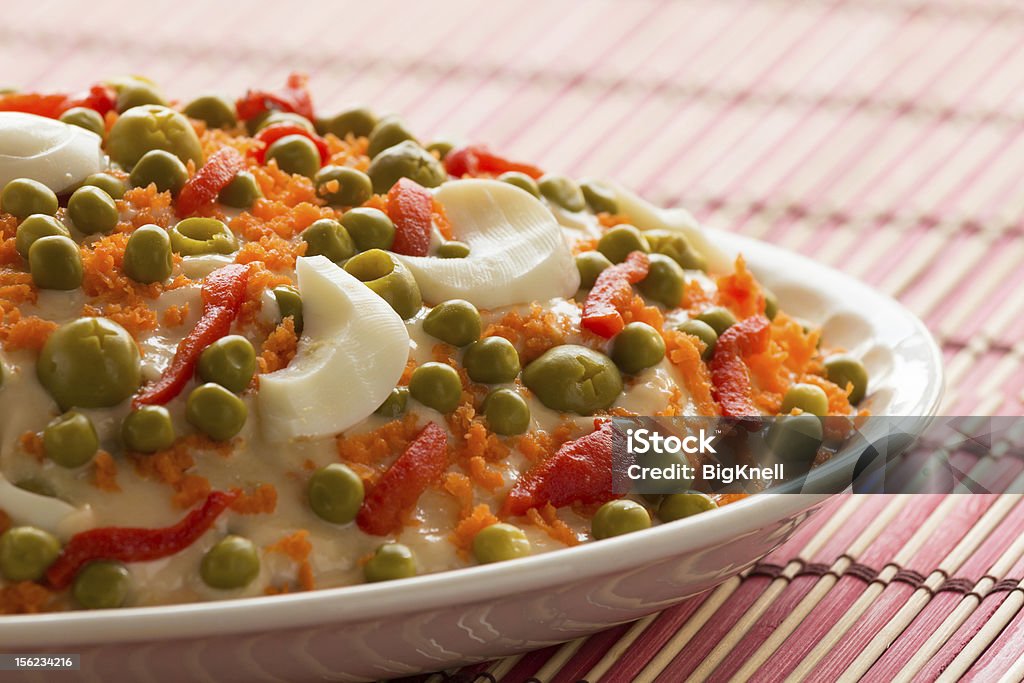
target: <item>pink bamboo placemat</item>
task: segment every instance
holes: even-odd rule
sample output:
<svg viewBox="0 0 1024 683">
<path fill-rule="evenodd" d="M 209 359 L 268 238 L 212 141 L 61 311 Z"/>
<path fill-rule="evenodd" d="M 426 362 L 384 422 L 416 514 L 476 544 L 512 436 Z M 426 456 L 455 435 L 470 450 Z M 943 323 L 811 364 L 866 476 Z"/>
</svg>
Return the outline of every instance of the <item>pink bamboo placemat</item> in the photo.
<svg viewBox="0 0 1024 683">
<path fill-rule="evenodd" d="M 255 84 L 277 84 L 293 68 L 311 72 L 317 100 L 326 110 L 359 100 L 402 115 L 422 135 L 457 135 L 570 174 L 615 177 L 659 202 L 686 206 L 706 222 L 783 245 L 839 268 L 898 298 L 927 322 L 942 345 L 948 369 L 944 414 L 1019 415 L 1024 407 L 1024 45 L 1024 5 L 1012 0 L 714 0 L 540 0 L 484 4 L 467 0 L 292 3 L 248 2 L 236 12 L 212 13 L 209 2 L 167 0 L 128 10 L 121 4 L 54 2 L 5 2 L 0 23 L 0 78 L 21 87 L 76 88 L 106 74 L 146 73 L 179 97 L 210 90 L 233 93 Z M 841 497 L 751 571 L 665 612 L 569 644 L 419 679 L 541 681 L 820 680 L 865 676 L 872 680 L 1024 679 L 1024 508 L 1018 496 Z M 1024 467 L 1019 461 L 984 476 L 1017 477 Z"/>
</svg>

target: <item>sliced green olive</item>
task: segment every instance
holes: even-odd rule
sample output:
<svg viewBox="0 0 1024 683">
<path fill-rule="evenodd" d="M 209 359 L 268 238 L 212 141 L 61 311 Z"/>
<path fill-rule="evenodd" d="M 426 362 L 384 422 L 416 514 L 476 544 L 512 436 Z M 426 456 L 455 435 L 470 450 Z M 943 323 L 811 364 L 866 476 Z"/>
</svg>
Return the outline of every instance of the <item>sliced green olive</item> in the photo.
<svg viewBox="0 0 1024 683">
<path fill-rule="evenodd" d="M 43 431 L 43 451 L 50 460 L 65 468 L 76 468 L 87 464 L 96 454 L 99 448 L 98 436 L 91 421 L 82 413 L 71 411 L 51 421 Z"/>
<path fill-rule="evenodd" d="M 454 299 L 442 303 L 432 308 L 425 318 L 423 324 L 423 330 L 428 334 L 440 340 L 453 346 L 460 347 L 468 345 L 478 340 L 482 330 L 482 321 L 478 310 L 469 301 Z"/>
<path fill-rule="evenodd" d="M 490 336 L 475 342 L 466 349 L 463 358 L 463 364 L 470 378 L 475 382 L 490 384 L 504 383 L 513 381 L 520 371 L 520 358 L 513 344 L 505 338 L 498 336 Z"/>
<path fill-rule="evenodd" d="M 532 551 L 531 544 L 522 529 L 507 523 L 497 523 L 484 528 L 475 535 L 472 546 L 475 559 L 479 564 L 485 564 L 510 560 L 530 555 Z"/>
<path fill-rule="evenodd" d="M 387 302 L 404 319 L 408 319 L 416 315 L 422 308 L 422 299 L 419 288 L 411 272 L 391 254 L 380 249 L 371 249 L 355 256 L 345 263 L 344 269 L 365 284 Z"/>
<path fill-rule="evenodd" d="M 591 523 L 591 531 L 594 538 L 600 540 L 645 529 L 651 527 L 651 518 L 646 508 L 635 501 L 624 499 L 607 502 L 601 506 L 595 514 Z"/>
<path fill-rule="evenodd" d="M 363 567 L 365 580 L 369 582 L 379 582 L 412 577 L 416 575 L 416 564 L 414 555 L 409 548 L 404 545 L 396 543 L 387 543 L 378 547 L 374 554 Z"/>
<path fill-rule="evenodd" d="M 611 406 L 621 393 L 623 385 L 621 374 L 610 358 L 589 348 L 576 345 L 562 345 L 550 349 L 526 367 L 522 375 L 523 382 L 546 407 L 557 411 L 588 415 Z"/>
<path fill-rule="evenodd" d="M 334 463 L 318 470 L 312 475 L 307 488 L 307 497 L 311 508 L 318 517 L 334 524 L 346 524 L 354 520 L 363 502 L 364 496 L 364 488 L 362 480 L 352 469 L 342 463 Z"/>
<path fill-rule="evenodd" d="M 210 254 L 232 254 L 238 249 L 237 239 L 225 223 L 213 218 L 193 217 L 182 220 L 173 227 L 170 232 L 171 245 L 174 252 L 186 256 Z"/>
</svg>

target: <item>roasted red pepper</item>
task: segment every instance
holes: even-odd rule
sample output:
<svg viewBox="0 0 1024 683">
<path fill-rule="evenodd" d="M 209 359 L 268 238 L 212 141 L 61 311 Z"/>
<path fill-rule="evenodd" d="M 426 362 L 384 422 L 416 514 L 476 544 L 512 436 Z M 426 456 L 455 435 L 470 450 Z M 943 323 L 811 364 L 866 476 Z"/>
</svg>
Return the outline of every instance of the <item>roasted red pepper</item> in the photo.
<svg viewBox="0 0 1024 683">
<path fill-rule="evenodd" d="M 506 172 L 520 172 L 536 179 L 543 175 L 543 171 L 535 166 L 506 159 L 491 152 L 484 145 L 471 145 L 449 152 L 444 161 L 445 167 L 449 174 L 457 178 L 465 176 L 492 175 L 496 176 Z"/>
<path fill-rule="evenodd" d="M 635 251 L 630 253 L 623 262 L 605 269 L 598 277 L 584 303 L 581 323 L 582 327 L 606 339 L 613 337 L 624 328 L 624 322 L 620 310 L 630 302 L 632 295 L 632 285 L 643 280 L 647 276 L 649 269 L 649 259 L 643 252 Z"/>
<path fill-rule="evenodd" d="M 413 509 L 419 498 L 429 485 L 441 476 L 448 464 L 447 451 L 447 435 L 444 429 L 432 422 L 428 424 L 378 481 L 366 496 L 357 517 L 357 523 L 360 529 L 369 534 L 383 536 L 401 529 L 404 516 Z"/>
<path fill-rule="evenodd" d="M 388 213 L 396 229 L 392 250 L 396 253 L 412 256 L 426 256 L 429 249 L 432 225 L 433 197 L 430 191 L 408 178 L 403 177 L 398 180 L 388 193 Z"/>
<path fill-rule="evenodd" d="M 47 582 L 54 588 L 60 590 L 70 585 L 78 571 L 89 562 L 97 560 L 115 560 L 123 562 L 135 562 L 156 560 L 173 555 L 187 548 L 206 532 L 237 497 L 238 493 L 214 491 L 210 494 L 202 506 L 192 511 L 178 523 L 169 527 L 155 529 L 111 527 L 93 529 L 72 536 L 59 557 L 46 572 Z"/>
<path fill-rule="evenodd" d="M 244 167 L 244 160 L 241 154 L 231 147 L 224 147 L 213 154 L 181 190 L 176 202 L 176 208 L 180 217 L 189 216 L 205 205 L 212 204 L 217 198 L 219 194 L 235 177 Z"/>
<path fill-rule="evenodd" d="M 141 390 L 133 400 L 133 407 L 144 405 L 164 405 L 178 395 L 192 376 L 200 355 L 205 348 L 215 341 L 227 335 L 245 296 L 249 271 L 248 265 L 232 264 L 218 269 L 206 277 L 202 287 L 203 315 L 195 326 L 179 345 L 170 364 L 159 379 Z"/>
<path fill-rule="evenodd" d="M 88 92 L 76 94 L 58 93 L 50 94 L 28 93 L 11 93 L 0 95 L 0 111 L 13 111 L 34 114 L 50 118 L 58 118 L 67 110 L 74 107 L 85 107 L 95 110 L 102 116 L 114 108 L 117 94 L 107 86 L 96 84 Z"/>
<path fill-rule="evenodd" d="M 244 97 L 236 101 L 236 108 L 239 118 L 243 120 L 249 120 L 267 111 L 275 110 L 296 113 L 312 121 L 314 117 L 314 112 L 311 97 L 307 88 L 308 76 L 300 73 L 293 73 L 288 76 L 285 87 L 277 91 L 249 90 Z"/>
<path fill-rule="evenodd" d="M 557 508 L 576 503 L 587 505 L 600 504 L 619 497 L 613 490 L 612 453 L 614 426 L 610 420 L 595 420 L 595 431 L 580 438 L 564 444 L 551 456 L 541 461 L 525 473 L 510 490 L 504 502 L 501 513 L 504 517 L 522 515 L 532 508 L 541 507 L 549 503 Z"/>
<path fill-rule="evenodd" d="M 330 157 L 329 149 L 324 139 L 300 125 L 282 122 L 264 128 L 254 137 L 264 145 L 253 150 L 252 154 L 260 164 L 265 163 L 267 149 L 276 141 L 288 135 L 300 135 L 306 137 L 312 141 L 316 147 L 320 156 L 321 166 L 327 163 Z"/>
<path fill-rule="evenodd" d="M 732 417 L 757 416 L 759 412 L 753 403 L 751 382 L 748 369 L 743 357 L 767 351 L 770 340 L 770 321 L 762 315 L 755 315 L 729 327 L 718 338 L 710 367 L 712 387 L 712 396 L 719 405 L 723 416 Z"/>
</svg>

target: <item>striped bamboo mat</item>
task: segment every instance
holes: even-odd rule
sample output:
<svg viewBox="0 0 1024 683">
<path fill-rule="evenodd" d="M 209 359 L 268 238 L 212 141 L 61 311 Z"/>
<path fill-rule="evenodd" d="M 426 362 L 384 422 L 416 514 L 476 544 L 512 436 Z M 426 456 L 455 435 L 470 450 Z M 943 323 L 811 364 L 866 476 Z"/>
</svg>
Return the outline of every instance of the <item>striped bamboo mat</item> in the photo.
<svg viewBox="0 0 1024 683">
<path fill-rule="evenodd" d="M 166 0 L 130 9 L 120 3 L 7 2 L 0 25 L 0 77 L 15 86 L 78 87 L 103 75 L 144 72 L 181 97 L 209 89 L 233 93 L 253 84 L 276 84 L 292 68 L 310 71 L 318 100 L 326 109 L 361 100 L 400 113 L 423 135 L 457 135 L 567 173 L 618 178 L 661 203 L 686 205 L 706 222 L 781 244 L 844 270 L 901 300 L 927 322 L 943 346 L 949 379 L 943 414 L 1019 415 L 1024 407 L 1024 95 L 1024 5 L 1014 0 L 676 0 L 537 0 L 486 4 L 469 0 L 293 3 L 248 2 L 240 12 L 211 15 L 209 2 Z M 669 610 L 579 641 L 424 679 L 540 681 L 827 680 L 863 676 L 871 680 L 1022 680 L 1024 672 L 1024 505 L 1018 496 L 841 497 L 750 572 Z"/>
</svg>

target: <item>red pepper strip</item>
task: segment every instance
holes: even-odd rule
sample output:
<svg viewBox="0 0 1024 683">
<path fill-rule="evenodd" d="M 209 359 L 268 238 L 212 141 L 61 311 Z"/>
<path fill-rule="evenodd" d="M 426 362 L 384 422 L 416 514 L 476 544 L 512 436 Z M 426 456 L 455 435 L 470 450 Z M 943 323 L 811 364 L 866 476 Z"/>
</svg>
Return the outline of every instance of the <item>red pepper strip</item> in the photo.
<svg viewBox="0 0 1024 683">
<path fill-rule="evenodd" d="M 223 147 L 212 155 L 180 191 L 175 207 L 180 217 L 186 217 L 194 213 L 203 206 L 214 202 L 222 189 L 228 185 L 244 167 L 244 160 L 241 154 L 231 147 Z"/>
<path fill-rule="evenodd" d="M 432 482 L 439 478 L 448 465 L 446 431 L 431 421 L 383 475 L 365 498 L 356 520 L 360 529 L 369 534 L 384 536 L 401 529 L 404 517 L 416 504 L 419 498 Z"/>
<path fill-rule="evenodd" d="M 133 399 L 133 408 L 145 405 L 164 405 L 179 394 L 193 374 L 195 366 L 202 351 L 213 342 L 227 335 L 245 296 L 249 271 L 248 265 L 232 264 L 218 269 L 206 277 L 202 287 L 203 315 L 194 327 L 178 346 L 171 363 L 158 380 L 145 387 Z"/>
<path fill-rule="evenodd" d="M 535 179 L 543 175 L 543 171 L 535 166 L 509 160 L 490 152 L 486 146 L 480 145 L 472 145 L 449 152 L 444 161 L 446 169 L 450 175 L 460 178 L 466 175 L 475 176 L 483 174 L 494 175 L 512 171 L 524 173 Z"/>
<path fill-rule="evenodd" d="M 277 91 L 249 90 L 244 97 L 236 102 L 237 113 L 240 119 L 249 120 L 269 110 L 276 110 L 296 113 L 310 120 L 314 120 L 314 113 L 311 97 L 307 88 L 308 76 L 300 73 L 291 73 L 288 78 L 285 87 Z"/>
<path fill-rule="evenodd" d="M 318 150 L 322 167 L 329 159 L 330 153 L 326 141 L 320 136 L 297 124 L 283 122 L 271 125 L 263 129 L 255 136 L 256 140 L 264 143 L 262 147 L 255 148 L 251 153 L 261 165 L 265 163 L 267 149 L 276 141 L 288 135 L 300 135 L 306 137 L 312 141 Z"/>
<path fill-rule="evenodd" d="M 432 226 L 433 197 L 430 191 L 408 178 L 403 177 L 398 180 L 388 192 L 387 212 L 395 226 L 395 237 L 391 249 L 395 253 L 412 256 L 427 256 L 429 248 Z"/>
<path fill-rule="evenodd" d="M 630 253 L 623 262 L 605 269 L 598 277 L 584 303 L 581 323 L 582 327 L 606 339 L 613 337 L 624 328 L 624 322 L 619 309 L 627 305 L 632 297 L 632 285 L 643 280 L 647 276 L 649 269 L 649 259 L 643 252 L 635 251 Z"/>
<path fill-rule="evenodd" d="M 565 443 L 551 456 L 543 460 L 526 472 L 515 484 L 509 492 L 502 506 L 501 513 L 504 517 L 522 515 L 532 508 L 541 507 L 549 503 L 556 507 L 578 503 L 586 505 L 603 503 L 619 497 L 613 490 L 612 453 L 614 426 L 610 420 L 595 420 L 595 431 L 573 441 Z"/>
<path fill-rule="evenodd" d="M 713 397 L 720 406 L 722 415 L 729 417 L 756 416 L 760 413 L 753 403 L 751 381 L 744 357 L 764 352 L 768 349 L 770 338 L 770 323 L 767 318 L 761 315 L 754 315 L 730 327 L 719 336 L 710 366 Z"/>
<path fill-rule="evenodd" d="M 50 118 L 58 118 L 67 110 L 74 107 L 85 107 L 96 110 L 101 116 L 114 108 L 116 96 L 112 89 L 101 85 L 95 85 L 86 93 L 74 95 L 63 93 L 46 94 L 32 93 L 12 93 L 0 95 L 0 111 L 13 111 L 33 114 Z"/>
<path fill-rule="evenodd" d="M 114 527 L 98 528 L 75 534 L 65 546 L 61 554 L 46 572 L 47 582 L 55 589 L 62 589 L 70 585 L 78 571 L 86 564 L 95 560 L 115 560 L 125 562 L 151 561 L 173 555 L 187 548 L 206 532 L 237 497 L 238 493 L 215 491 L 209 494 L 202 506 L 192 511 L 178 523 L 168 527 L 155 529 Z"/>
</svg>

